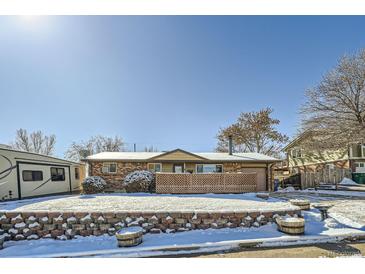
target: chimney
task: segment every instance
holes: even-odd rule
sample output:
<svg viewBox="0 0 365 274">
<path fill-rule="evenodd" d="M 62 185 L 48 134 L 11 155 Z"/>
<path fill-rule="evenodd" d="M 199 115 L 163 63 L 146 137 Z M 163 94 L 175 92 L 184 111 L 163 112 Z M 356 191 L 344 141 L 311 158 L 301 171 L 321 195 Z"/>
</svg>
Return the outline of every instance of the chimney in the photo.
<svg viewBox="0 0 365 274">
<path fill-rule="evenodd" d="M 230 135 L 228 136 L 229 142 L 229 155 L 232 155 L 233 151 L 233 150 L 232 135 Z"/>
</svg>

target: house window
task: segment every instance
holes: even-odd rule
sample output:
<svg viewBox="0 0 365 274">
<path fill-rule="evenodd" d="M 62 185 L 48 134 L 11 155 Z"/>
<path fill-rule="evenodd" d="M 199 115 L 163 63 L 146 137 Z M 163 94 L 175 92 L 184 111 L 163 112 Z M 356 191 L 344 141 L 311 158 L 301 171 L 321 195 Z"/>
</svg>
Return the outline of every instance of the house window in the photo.
<svg viewBox="0 0 365 274">
<path fill-rule="evenodd" d="M 365 145 L 359 144 L 353 144 L 352 147 L 352 157 L 356 158 L 360 158 L 365 157 Z"/>
<path fill-rule="evenodd" d="M 196 172 L 199 173 L 222 173 L 223 171 L 223 165 L 219 164 L 197 164 L 196 167 Z"/>
<path fill-rule="evenodd" d="M 65 181 L 65 170 L 66 169 L 62 168 L 51 167 L 51 180 L 54 181 Z"/>
<path fill-rule="evenodd" d="M 161 172 L 162 168 L 161 169 L 161 164 L 159 163 L 149 163 L 148 166 L 148 170 L 154 172 Z"/>
<path fill-rule="evenodd" d="M 298 158 L 302 158 L 303 155 L 302 150 L 303 149 L 297 148 L 291 150 L 291 155 L 293 159 Z"/>
<path fill-rule="evenodd" d="M 116 173 L 117 171 L 117 164 L 115 163 L 103 163 L 102 172 L 103 173 Z"/>
<path fill-rule="evenodd" d="M 77 166 L 75 169 L 75 179 L 78 180 L 79 180 L 80 176 L 79 172 L 79 168 Z"/>
<path fill-rule="evenodd" d="M 24 170 L 22 173 L 23 181 L 42 181 L 43 179 L 43 173 L 42 171 L 38 171 Z"/>
<path fill-rule="evenodd" d="M 364 173 L 365 171 L 365 162 L 355 162 L 355 172 L 358 173 Z"/>
</svg>

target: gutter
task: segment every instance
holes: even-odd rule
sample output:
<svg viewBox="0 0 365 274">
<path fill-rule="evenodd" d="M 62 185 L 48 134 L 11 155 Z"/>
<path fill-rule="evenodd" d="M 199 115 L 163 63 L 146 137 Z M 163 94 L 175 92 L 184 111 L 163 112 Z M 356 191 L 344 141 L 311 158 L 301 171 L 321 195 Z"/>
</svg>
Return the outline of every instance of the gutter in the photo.
<svg viewBox="0 0 365 274">
<path fill-rule="evenodd" d="M 136 162 L 155 163 L 153 162 L 160 163 L 183 162 L 189 163 L 200 163 L 198 162 L 207 163 L 266 163 L 271 164 L 276 162 L 280 162 L 283 161 L 278 159 L 268 160 L 163 160 L 143 159 L 130 159 L 132 160 L 126 159 L 85 159 L 82 161 L 87 162 L 101 162 L 105 161 L 124 162 Z"/>
</svg>

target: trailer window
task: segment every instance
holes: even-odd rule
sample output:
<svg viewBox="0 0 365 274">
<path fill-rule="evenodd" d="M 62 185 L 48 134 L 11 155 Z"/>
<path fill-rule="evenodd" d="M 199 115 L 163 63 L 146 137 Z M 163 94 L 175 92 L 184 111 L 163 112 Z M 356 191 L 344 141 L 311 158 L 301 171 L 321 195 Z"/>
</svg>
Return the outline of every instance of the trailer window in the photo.
<svg viewBox="0 0 365 274">
<path fill-rule="evenodd" d="M 42 181 L 43 179 L 43 173 L 42 171 L 38 171 L 24 170 L 22 173 L 23 181 Z"/>
<path fill-rule="evenodd" d="M 79 180 L 79 168 L 76 167 L 75 170 L 75 179 L 78 180 Z"/>
<path fill-rule="evenodd" d="M 51 180 L 54 181 L 65 181 L 65 169 L 63 168 L 59 168 L 51 167 Z"/>
</svg>

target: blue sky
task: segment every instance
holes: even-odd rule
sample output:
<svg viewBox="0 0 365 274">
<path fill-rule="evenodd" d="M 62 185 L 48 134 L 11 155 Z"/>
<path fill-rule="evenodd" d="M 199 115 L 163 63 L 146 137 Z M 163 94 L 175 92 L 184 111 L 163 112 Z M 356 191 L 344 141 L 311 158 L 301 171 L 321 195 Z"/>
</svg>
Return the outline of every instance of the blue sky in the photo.
<svg viewBox="0 0 365 274">
<path fill-rule="evenodd" d="M 8 143 L 14 138 L 16 129 L 25 128 L 30 131 L 40 129 L 49 134 L 57 134 L 56 154 L 61 157 L 72 141 L 79 141 L 97 134 L 122 136 L 128 144 L 137 143 L 137 148 L 141 149 L 147 145 L 157 146 L 161 151 L 179 147 L 192 151 L 212 151 L 217 143 L 215 137 L 219 128 L 234 122 L 240 112 L 257 110 L 269 106 L 274 109 L 274 117 L 281 120 L 280 130 L 290 136 L 294 135 L 299 123 L 298 109 L 304 100 L 304 91 L 317 84 L 325 72 L 332 68 L 343 54 L 352 53 L 365 46 L 365 17 L 327 16 L 320 17 L 280 16 L 195 16 L 52 16 L 42 17 L 0 16 L 0 143 Z"/>
</svg>

